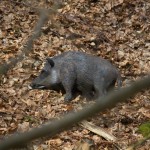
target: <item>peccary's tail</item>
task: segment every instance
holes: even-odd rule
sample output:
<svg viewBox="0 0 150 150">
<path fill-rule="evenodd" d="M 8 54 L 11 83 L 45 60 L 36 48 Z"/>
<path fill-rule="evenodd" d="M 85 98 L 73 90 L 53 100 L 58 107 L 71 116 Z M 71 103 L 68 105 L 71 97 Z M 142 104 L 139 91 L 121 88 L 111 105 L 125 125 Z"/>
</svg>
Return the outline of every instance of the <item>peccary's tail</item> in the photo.
<svg viewBox="0 0 150 150">
<path fill-rule="evenodd" d="M 122 78 L 119 72 L 118 73 L 117 82 L 118 88 L 121 88 L 122 86 Z"/>
</svg>

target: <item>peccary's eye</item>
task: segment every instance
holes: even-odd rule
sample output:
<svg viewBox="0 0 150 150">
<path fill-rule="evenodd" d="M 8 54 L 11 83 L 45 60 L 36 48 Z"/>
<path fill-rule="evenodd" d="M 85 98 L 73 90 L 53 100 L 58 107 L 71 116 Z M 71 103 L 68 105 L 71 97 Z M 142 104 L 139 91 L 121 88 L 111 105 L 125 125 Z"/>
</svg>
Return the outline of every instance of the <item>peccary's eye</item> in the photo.
<svg viewBox="0 0 150 150">
<path fill-rule="evenodd" d="M 46 73 L 46 72 L 47 71 L 43 70 L 42 69 L 41 74 Z"/>
<path fill-rule="evenodd" d="M 41 75 L 47 76 L 49 74 L 48 71 L 44 70 L 42 70 L 41 73 Z"/>
</svg>

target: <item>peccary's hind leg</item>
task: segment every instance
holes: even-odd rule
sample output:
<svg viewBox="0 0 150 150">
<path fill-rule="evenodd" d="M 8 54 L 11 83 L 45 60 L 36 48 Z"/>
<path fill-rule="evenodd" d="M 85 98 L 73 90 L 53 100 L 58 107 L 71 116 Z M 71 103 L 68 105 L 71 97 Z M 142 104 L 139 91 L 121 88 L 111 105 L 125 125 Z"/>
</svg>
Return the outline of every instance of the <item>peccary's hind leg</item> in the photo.
<svg viewBox="0 0 150 150">
<path fill-rule="evenodd" d="M 116 81 L 117 80 L 113 80 L 109 85 L 107 88 L 107 90 L 108 92 L 114 89 Z"/>
<path fill-rule="evenodd" d="M 104 96 L 106 94 L 106 90 L 99 88 L 101 87 L 96 87 L 95 90 L 94 99 L 98 99 L 100 97 Z"/>
<path fill-rule="evenodd" d="M 103 96 L 106 95 L 107 92 L 105 87 L 103 83 L 104 82 L 97 82 L 96 84 L 95 82 L 94 88 L 95 90 L 94 99 L 98 99 Z"/>
</svg>

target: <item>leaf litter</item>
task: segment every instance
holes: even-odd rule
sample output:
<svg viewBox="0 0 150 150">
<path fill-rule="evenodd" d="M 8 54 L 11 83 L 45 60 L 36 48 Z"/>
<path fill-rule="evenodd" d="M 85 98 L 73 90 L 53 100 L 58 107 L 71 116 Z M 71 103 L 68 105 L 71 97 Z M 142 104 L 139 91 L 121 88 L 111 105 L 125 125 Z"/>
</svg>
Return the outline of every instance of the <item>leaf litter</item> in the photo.
<svg viewBox="0 0 150 150">
<path fill-rule="evenodd" d="M 82 51 L 105 58 L 109 60 L 118 67 L 121 72 L 123 79 L 123 86 L 130 85 L 135 80 L 145 75 L 149 71 L 150 65 L 150 2 L 142 0 L 133 1 L 127 0 L 95 0 L 81 0 L 70 0 L 66 1 L 62 1 L 64 7 L 58 10 L 57 14 L 53 16 L 43 28 L 41 37 L 34 42 L 33 51 L 20 62 L 4 76 L 1 78 L 0 91 L 0 138 L 16 132 L 28 131 L 31 127 L 36 127 L 49 120 L 54 120 L 61 117 L 68 112 L 80 109 L 80 106 L 91 103 L 79 97 L 68 104 L 64 103 L 62 94 L 54 91 L 49 91 L 29 90 L 28 86 L 36 75 L 38 74 L 43 65 L 45 58 L 53 56 L 69 50 Z M 24 45 L 30 35 L 32 35 L 32 31 L 38 19 L 38 15 L 28 6 L 23 4 L 26 3 L 31 4 L 35 7 L 39 7 L 50 8 L 55 1 L 46 1 L 38 0 L 40 2 L 27 0 L 25 2 L 21 1 L 10 1 L 4 0 L 0 2 L 0 50 L 0 59 L 1 64 L 8 61 L 10 58 L 15 57 L 21 52 Z M 113 109 L 101 113 L 87 120 L 106 130 L 118 139 L 117 143 L 121 148 L 126 148 L 134 142 L 142 138 L 142 135 L 138 132 L 138 128 L 141 124 L 150 120 L 150 92 L 148 90 L 139 93 L 124 103 L 119 104 Z M 91 145 L 84 139 L 93 140 L 95 149 L 116 149 L 113 143 L 105 140 L 99 136 L 78 125 L 74 125 L 72 129 L 61 133 L 50 139 L 48 139 L 44 142 L 37 140 L 33 143 L 35 149 L 62 149 L 67 150 L 83 148 L 89 150 Z M 137 148 L 140 150 L 150 148 L 150 143 L 148 142 Z"/>
</svg>

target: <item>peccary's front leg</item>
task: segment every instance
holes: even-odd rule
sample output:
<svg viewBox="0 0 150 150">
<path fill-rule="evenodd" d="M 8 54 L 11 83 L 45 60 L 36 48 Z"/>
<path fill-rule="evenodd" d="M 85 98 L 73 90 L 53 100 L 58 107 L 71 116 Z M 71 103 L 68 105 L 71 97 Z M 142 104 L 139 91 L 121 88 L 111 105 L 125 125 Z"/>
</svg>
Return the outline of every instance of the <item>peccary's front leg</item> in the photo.
<svg viewBox="0 0 150 150">
<path fill-rule="evenodd" d="M 64 100 L 67 101 L 71 101 L 73 98 L 73 93 L 72 92 L 74 84 L 74 80 L 71 78 L 65 77 L 65 78 L 62 82 L 63 85 L 66 92 L 66 94 Z"/>
<path fill-rule="evenodd" d="M 66 94 L 64 100 L 67 102 L 72 100 L 73 98 L 73 94 L 75 94 L 71 92 L 73 92 L 73 88 L 75 84 L 76 74 L 76 73 L 73 66 L 71 65 L 68 66 L 68 65 L 63 66 L 65 67 L 62 72 L 61 76 L 62 80 L 62 84 L 66 92 Z"/>
</svg>

